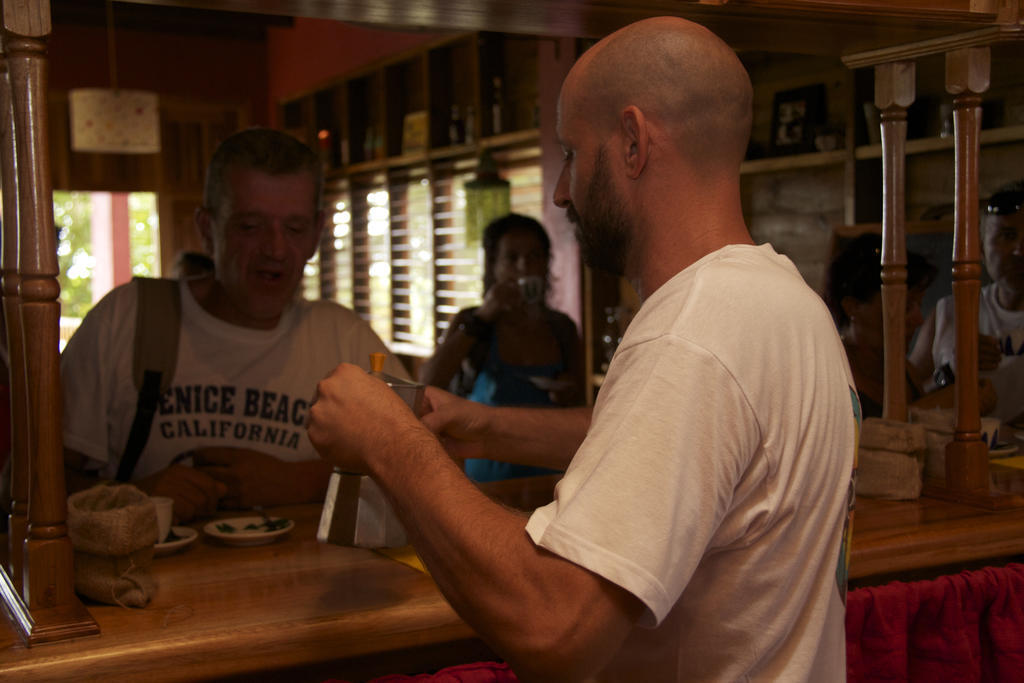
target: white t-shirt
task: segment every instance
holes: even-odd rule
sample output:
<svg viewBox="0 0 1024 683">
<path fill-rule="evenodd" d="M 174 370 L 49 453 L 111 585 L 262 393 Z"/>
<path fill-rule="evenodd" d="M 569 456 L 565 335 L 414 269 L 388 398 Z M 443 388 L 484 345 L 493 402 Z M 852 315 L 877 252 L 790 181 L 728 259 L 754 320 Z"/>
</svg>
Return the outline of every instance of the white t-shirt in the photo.
<svg viewBox="0 0 1024 683">
<path fill-rule="evenodd" d="M 612 581 L 642 600 L 648 612 L 600 679 L 630 681 L 845 680 L 844 604 L 847 559 L 845 529 L 851 510 L 859 409 L 843 347 L 824 303 L 804 282 L 790 261 L 767 246 L 733 245 L 704 257 L 654 292 L 637 313 L 613 359 L 596 404 L 590 430 L 557 489 L 555 501 L 532 514 L 526 530 L 539 545 Z"/>
<path fill-rule="evenodd" d="M 317 458 L 303 425 L 318 382 L 342 361 L 369 368 L 369 353 L 387 350 L 368 324 L 351 311 L 331 302 L 298 300 L 285 311 L 275 330 L 256 330 L 227 323 L 202 310 L 186 284 L 180 284 L 182 318 L 174 383 L 161 397 L 148 439 L 132 478 L 141 478 L 165 468 L 176 455 L 204 446 L 238 447 L 262 452 L 290 462 Z M 131 376 L 138 286 L 134 282 L 115 288 L 92 309 L 66 347 L 61 360 L 64 400 L 64 445 L 93 459 L 101 477 L 114 478 L 134 418 L 138 395 Z M 389 355 L 384 372 L 406 379 L 407 375 L 397 359 Z"/>
<path fill-rule="evenodd" d="M 995 284 L 988 284 L 980 290 L 978 323 L 979 333 L 997 338 L 1004 355 L 996 370 L 980 373 L 980 377 L 989 378 L 998 397 L 997 405 L 992 414 L 1004 422 L 1011 420 L 1024 410 L 1024 311 L 1007 310 L 998 304 Z M 946 296 L 936 304 L 936 330 L 932 348 L 933 361 L 937 369 L 948 362 L 956 373 L 957 368 L 955 351 L 956 341 L 954 313 L 955 309 L 953 296 Z"/>
</svg>

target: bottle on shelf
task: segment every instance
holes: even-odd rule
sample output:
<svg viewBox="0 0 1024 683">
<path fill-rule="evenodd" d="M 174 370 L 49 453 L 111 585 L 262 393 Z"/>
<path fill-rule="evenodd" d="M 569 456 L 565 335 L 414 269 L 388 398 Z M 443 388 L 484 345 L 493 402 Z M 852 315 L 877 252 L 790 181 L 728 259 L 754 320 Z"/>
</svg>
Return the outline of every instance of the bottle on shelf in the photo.
<svg viewBox="0 0 1024 683">
<path fill-rule="evenodd" d="M 499 76 L 495 76 L 492 81 L 493 85 L 493 95 L 491 111 L 492 119 L 492 135 L 497 135 L 502 133 L 504 129 L 503 125 L 504 113 L 504 101 L 502 89 L 502 78 Z"/>
<path fill-rule="evenodd" d="M 374 148 L 374 152 L 373 159 L 381 159 L 386 158 L 384 134 L 384 127 L 382 126 L 375 127 Z"/>
<path fill-rule="evenodd" d="M 467 144 L 473 144 L 475 141 L 475 111 L 473 105 L 467 105 L 464 123 L 464 142 Z"/>
<path fill-rule="evenodd" d="M 346 138 L 341 138 L 339 145 L 339 153 L 341 161 L 341 165 L 345 166 L 349 165 L 351 161 L 349 145 L 349 140 Z"/>
<path fill-rule="evenodd" d="M 459 104 L 453 104 L 451 111 L 449 125 L 449 145 L 456 145 L 461 144 L 465 138 L 465 124 L 462 119 Z"/>
<path fill-rule="evenodd" d="M 331 167 L 332 161 L 332 133 L 328 128 L 324 128 L 317 131 L 317 147 L 318 155 L 323 171 L 327 171 Z"/>
<path fill-rule="evenodd" d="M 363 140 L 363 161 L 368 161 L 374 159 L 375 145 L 375 132 L 372 125 L 368 125 L 365 130 Z"/>
</svg>

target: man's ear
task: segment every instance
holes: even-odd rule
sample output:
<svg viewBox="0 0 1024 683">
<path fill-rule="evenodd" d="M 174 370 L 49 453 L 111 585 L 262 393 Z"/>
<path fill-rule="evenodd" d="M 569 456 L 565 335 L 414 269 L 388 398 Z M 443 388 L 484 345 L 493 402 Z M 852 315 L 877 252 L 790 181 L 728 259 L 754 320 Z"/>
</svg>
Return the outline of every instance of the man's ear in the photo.
<svg viewBox="0 0 1024 683">
<path fill-rule="evenodd" d="M 623 110 L 620 121 L 621 131 L 623 137 L 625 166 L 627 177 L 634 179 L 638 178 L 643 171 L 649 158 L 650 148 L 650 141 L 648 123 L 642 111 L 634 105 L 630 105 Z"/>
<path fill-rule="evenodd" d="M 206 253 L 210 254 L 214 254 L 213 231 L 212 217 L 209 210 L 202 206 L 195 208 L 194 217 L 194 222 Z"/>
</svg>

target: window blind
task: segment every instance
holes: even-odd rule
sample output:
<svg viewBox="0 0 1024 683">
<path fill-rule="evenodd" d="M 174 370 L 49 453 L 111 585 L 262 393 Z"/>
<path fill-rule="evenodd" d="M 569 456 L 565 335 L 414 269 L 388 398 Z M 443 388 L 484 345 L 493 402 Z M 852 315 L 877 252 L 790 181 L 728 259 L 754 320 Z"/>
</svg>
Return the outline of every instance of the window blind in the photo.
<svg viewBox="0 0 1024 683">
<path fill-rule="evenodd" d="M 433 321 L 434 303 L 434 259 L 431 214 L 431 190 L 427 166 L 396 170 L 389 177 L 392 322 L 393 342 L 411 346 L 411 351 L 426 355 L 432 352 L 434 344 Z"/>
</svg>

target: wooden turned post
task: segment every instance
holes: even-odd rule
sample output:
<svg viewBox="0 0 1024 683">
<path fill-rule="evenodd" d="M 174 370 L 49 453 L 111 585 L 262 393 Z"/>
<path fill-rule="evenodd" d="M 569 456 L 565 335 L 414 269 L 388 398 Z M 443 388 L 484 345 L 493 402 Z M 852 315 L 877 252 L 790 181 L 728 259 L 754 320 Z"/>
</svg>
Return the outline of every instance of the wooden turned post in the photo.
<svg viewBox="0 0 1024 683">
<path fill-rule="evenodd" d="M 59 369 L 59 290 L 46 117 L 47 67 L 44 42 L 51 29 L 48 0 L 3 1 L 3 37 L 12 103 L 19 233 L 17 270 L 24 339 L 33 343 L 23 345 L 28 389 L 29 496 L 27 536 L 23 546 L 20 600 L 0 585 L 9 615 L 28 645 L 96 633 L 99 628 L 74 594 L 73 548 L 67 532 L 67 510 L 61 427 L 61 393 Z"/>
<path fill-rule="evenodd" d="M 19 593 L 22 588 L 22 547 L 27 534 L 28 517 L 29 455 L 30 451 L 27 406 L 27 376 L 25 370 L 24 341 L 19 291 L 20 277 L 18 271 L 18 204 L 12 106 L 9 76 L 4 52 L 0 45 L 0 176 L 2 180 L 3 210 L 2 292 L 9 366 L 11 444 L 10 463 L 10 508 L 8 520 L 8 552 L 7 575 Z"/>
<path fill-rule="evenodd" d="M 71 547 L 66 528 L 66 492 L 64 480 L 59 399 L 60 395 L 58 350 L 59 314 L 56 251 L 47 149 L 40 133 L 45 131 L 45 107 L 40 98 L 46 87 L 45 44 L 40 40 L 22 37 L 11 37 L 8 33 L 7 48 L 14 101 L 21 239 L 19 245 L 19 259 L 21 307 L 26 336 L 35 342 L 25 350 L 29 387 L 29 434 L 33 448 L 30 481 L 29 533 L 25 546 L 26 561 L 23 594 L 30 608 L 51 607 L 69 600 L 73 596 L 71 574 Z"/>
<path fill-rule="evenodd" d="M 914 61 L 902 61 L 875 66 L 875 103 L 881 112 L 883 191 L 881 274 L 881 294 L 883 310 L 884 376 L 883 405 L 883 418 L 905 422 L 907 418 L 906 369 L 906 307 L 907 285 L 905 222 L 905 148 L 907 125 L 907 108 L 914 102 L 916 71 Z"/>
<path fill-rule="evenodd" d="M 979 149 L 981 112 L 981 94 L 988 89 L 990 73 L 990 48 L 973 46 L 946 53 L 946 89 L 954 98 L 955 170 L 955 203 L 952 283 L 956 334 L 956 422 L 954 439 L 946 448 L 946 486 L 953 492 L 989 493 L 988 449 L 980 437 L 980 412 L 978 390 L 978 321 L 981 268 L 979 241 L 978 204 Z"/>
</svg>

